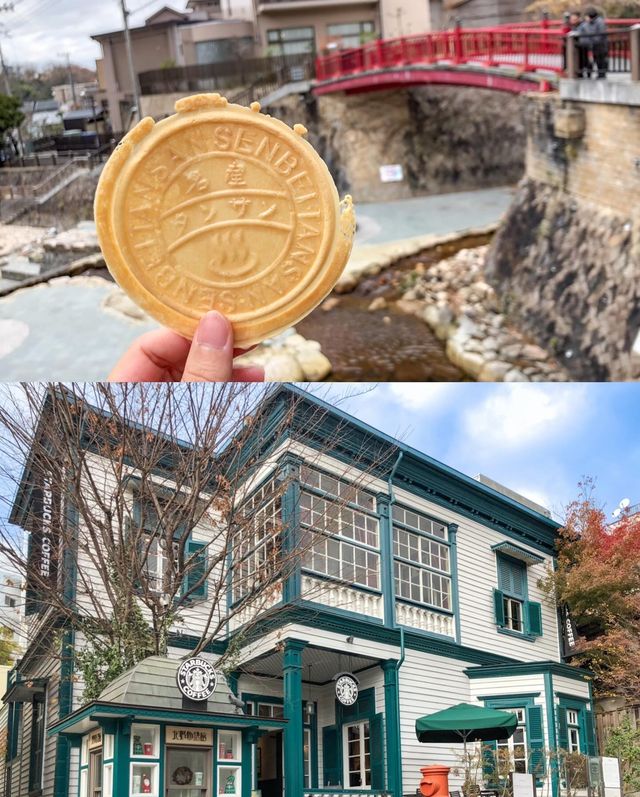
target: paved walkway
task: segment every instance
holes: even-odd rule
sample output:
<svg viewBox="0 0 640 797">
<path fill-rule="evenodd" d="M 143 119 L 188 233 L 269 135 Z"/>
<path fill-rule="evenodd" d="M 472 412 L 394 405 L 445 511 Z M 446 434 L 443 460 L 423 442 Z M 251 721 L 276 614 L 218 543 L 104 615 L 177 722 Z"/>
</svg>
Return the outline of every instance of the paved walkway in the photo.
<svg viewBox="0 0 640 797">
<path fill-rule="evenodd" d="M 414 198 L 386 203 L 359 203 L 356 207 L 358 226 L 356 245 L 383 243 L 430 234 L 444 234 L 472 227 L 481 227 L 498 220 L 508 207 L 513 195 L 513 188 L 501 187 L 483 190 L 460 192 Z"/>
<path fill-rule="evenodd" d="M 137 320 L 113 307 L 104 306 L 119 291 L 115 285 L 99 277 L 60 278 L 42 285 L 20 290 L 0 300 L 0 381 L 38 380 L 89 381 L 104 379 L 113 365 L 132 340 L 157 324 L 150 320 Z M 496 222 L 511 200 L 512 189 L 500 188 L 404 200 L 391 203 L 374 203 L 358 206 L 359 228 L 355 245 L 369 245 L 434 233 L 447 233 Z"/>
</svg>

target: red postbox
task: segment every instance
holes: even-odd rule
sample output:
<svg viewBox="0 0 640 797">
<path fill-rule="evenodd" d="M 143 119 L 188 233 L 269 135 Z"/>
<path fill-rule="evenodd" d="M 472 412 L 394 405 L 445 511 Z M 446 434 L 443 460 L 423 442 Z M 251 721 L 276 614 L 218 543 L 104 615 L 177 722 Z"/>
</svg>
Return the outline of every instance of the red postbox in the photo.
<svg viewBox="0 0 640 797">
<path fill-rule="evenodd" d="M 420 784 L 420 794 L 424 797 L 449 797 L 449 791 L 448 778 L 450 767 L 438 765 L 434 765 L 421 768 L 422 778 Z"/>
</svg>

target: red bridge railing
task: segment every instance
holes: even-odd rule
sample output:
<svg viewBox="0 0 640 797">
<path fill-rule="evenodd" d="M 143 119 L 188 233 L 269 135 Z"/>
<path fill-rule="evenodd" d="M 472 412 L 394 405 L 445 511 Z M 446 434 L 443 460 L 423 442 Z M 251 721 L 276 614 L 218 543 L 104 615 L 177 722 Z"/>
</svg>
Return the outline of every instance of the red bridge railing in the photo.
<svg viewBox="0 0 640 797">
<path fill-rule="evenodd" d="M 316 61 L 316 80 L 326 81 L 360 73 L 414 65 L 447 62 L 457 65 L 468 63 L 490 66 L 512 66 L 527 72 L 543 70 L 559 74 L 564 73 L 566 40 L 563 21 L 545 20 L 542 25 L 538 22 L 487 28 L 466 29 L 458 28 L 451 30 L 370 42 L 360 47 L 318 57 Z M 616 19 L 607 21 L 610 54 L 615 56 L 616 71 L 630 71 L 630 27 L 639 20 Z"/>
</svg>

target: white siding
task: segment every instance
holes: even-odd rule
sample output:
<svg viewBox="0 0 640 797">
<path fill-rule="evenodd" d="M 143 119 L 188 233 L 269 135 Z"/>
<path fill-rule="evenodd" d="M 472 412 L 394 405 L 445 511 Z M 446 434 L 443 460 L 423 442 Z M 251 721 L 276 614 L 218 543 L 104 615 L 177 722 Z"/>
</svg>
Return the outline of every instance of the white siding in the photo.
<svg viewBox="0 0 640 797">
<path fill-rule="evenodd" d="M 403 776 L 403 791 L 407 794 L 414 793 L 420 782 L 420 767 L 438 764 L 454 767 L 461 766 L 462 745 L 438 744 L 423 744 L 418 741 L 415 732 L 415 722 L 420 717 L 444 709 L 461 702 L 470 702 L 469 681 L 463 671 L 468 665 L 463 662 L 407 649 L 405 661 L 400 670 L 400 714 Z M 453 790 L 461 786 L 461 779 L 451 772 L 450 785 Z"/>
<path fill-rule="evenodd" d="M 574 695 L 579 698 L 585 699 L 589 700 L 589 687 L 588 682 L 563 676 L 553 675 L 553 681 L 554 691 L 557 693 L 563 693 L 569 695 Z"/>
<path fill-rule="evenodd" d="M 499 532 L 447 509 L 414 496 L 404 490 L 396 489 L 396 497 L 399 502 L 423 511 L 445 522 L 458 524 L 457 546 L 461 643 L 466 646 L 499 654 L 523 661 L 560 660 L 556 608 L 544 595 L 536 583 L 545 575 L 545 562 L 551 564 L 551 557 L 546 557 L 544 564 L 528 567 L 528 599 L 542 603 L 543 635 L 533 642 L 513 636 L 498 633 L 494 620 L 493 589 L 497 587 L 496 554 L 491 549 L 493 545 L 507 540 L 542 557 L 540 552 L 519 541 L 512 540 Z"/>
</svg>

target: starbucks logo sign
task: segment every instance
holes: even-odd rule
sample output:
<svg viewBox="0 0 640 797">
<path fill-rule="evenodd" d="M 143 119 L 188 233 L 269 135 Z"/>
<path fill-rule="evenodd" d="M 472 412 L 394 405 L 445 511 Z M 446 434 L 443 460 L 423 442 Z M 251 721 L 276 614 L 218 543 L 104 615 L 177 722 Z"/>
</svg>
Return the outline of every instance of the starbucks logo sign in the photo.
<svg viewBox="0 0 640 797">
<path fill-rule="evenodd" d="M 347 706 L 351 706 L 357 701 L 358 695 L 358 681 L 354 676 L 348 673 L 344 673 L 336 676 L 335 689 L 336 697 L 341 704 Z"/>
<path fill-rule="evenodd" d="M 217 686 L 218 676 L 214 668 L 206 659 L 195 657 L 182 662 L 177 673 L 177 685 L 184 696 L 195 701 L 205 701 L 212 695 Z"/>
</svg>

